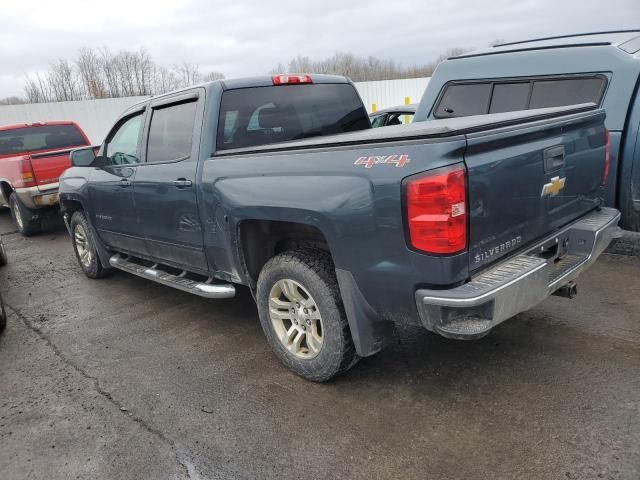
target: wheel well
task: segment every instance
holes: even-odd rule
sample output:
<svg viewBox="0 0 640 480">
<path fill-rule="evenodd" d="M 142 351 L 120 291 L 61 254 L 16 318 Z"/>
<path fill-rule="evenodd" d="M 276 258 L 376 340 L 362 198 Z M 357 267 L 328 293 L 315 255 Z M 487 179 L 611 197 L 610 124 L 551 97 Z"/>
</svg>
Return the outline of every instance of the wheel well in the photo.
<svg viewBox="0 0 640 480">
<path fill-rule="evenodd" d="M 74 212 L 79 210 L 83 210 L 82 204 L 76 200 L 72 200 L 66 199 L 60 201 L 60 207 L 63 214 L 71 216 Z"/>
<path fill-rule="evenodd" d="M 318 228 L 304 224 L 288 222 L 257 220 L 244 220 L 239 227 L 240 243 L 245 268 L 251 282 L 255 283 L 262 268 L 269 259 L 278 254 L 288 250 L 292 250 L 305 246 L 323 249 L 329 252 L 327 240 Z"/>
<path fill-rule="evenodd" d="M 9 198 L 10 196 L 13 191 L 13 188 L 6 182 L 0 182 L 0 190 L 8 206 Z"/>
</svg>

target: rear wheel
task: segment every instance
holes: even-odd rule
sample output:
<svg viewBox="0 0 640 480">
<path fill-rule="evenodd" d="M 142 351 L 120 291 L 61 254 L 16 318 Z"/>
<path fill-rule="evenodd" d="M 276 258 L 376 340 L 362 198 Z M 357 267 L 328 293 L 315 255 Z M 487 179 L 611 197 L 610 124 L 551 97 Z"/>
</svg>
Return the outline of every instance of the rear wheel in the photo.
<svg viewBox="0 0 640 480">
<path fill-rule="evenodd" d="M 71 217 L 70 226 L 72 241 L 77 260 L 86 276 L 94 279 L 104 277 L 109 271 L 103 267 L 99 259 L 94 239 L 84 212 L 80 211 L 75 211 Z"/>
<path fill-rule="evenodd" d="M 283 364 L 302 377 L 314 381 L 326 381 L 347 370 L 357 362 L 357 357 L 344 310 L 330 256 L 321 250 L 305 249 L 305 250 L 285 252 L 274 257 L 265 264 L 259 276 L 256 296 L 261 324 L 270 345 Z"/>
<path fill-rule="evenodd" d="M 9 200 L 12 217 L 19 233 L 20 233 L 24 236 L 30 236 L 40 232 L 41 228 L 40 216 L 36 210 L 32 210 L 25 206 L 15 193 L 12 193 Z"/>
</svg>

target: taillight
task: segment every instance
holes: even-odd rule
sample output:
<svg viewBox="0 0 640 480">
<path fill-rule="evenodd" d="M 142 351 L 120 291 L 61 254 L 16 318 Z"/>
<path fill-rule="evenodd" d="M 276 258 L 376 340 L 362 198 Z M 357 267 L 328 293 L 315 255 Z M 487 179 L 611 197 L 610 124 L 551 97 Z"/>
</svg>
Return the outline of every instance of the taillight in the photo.
<svg viewBox="0 0 640 480">
<path fill-rule="evenodd" d="M 464 166 L 454 166 L 436 170 L 429 174 L 409 179 L 406 183 L 406 199 L 408 224 L 411 246 L 424 252 L 440 254 L 450 254 L 463 251 L 467 246 L 466 172 Z"/>
<path fill-rule="evenodd" d="M 605 159 L 604 166 L 603 181 L 602 185 L 606 185 L 609 173 L 610 167 L 610 134 L 608 129 L 605 129 Z"/>
<path fill-rule="evenodd" d="M 311 84 L 312 82 L 311 76 L 306 74 L 283 74 L 281 75 L 275 75 L 272 77 L 273 85 L 296 84 Z"/>
<path fill-rule="evenodd" d="M 26 187 L 31 187 L 36 186 L 35 178 L 33 172 L 31 163 L 29 158 L 23 158 L 20 164 L 21 184 L 17 186 Z"/>
</svg>

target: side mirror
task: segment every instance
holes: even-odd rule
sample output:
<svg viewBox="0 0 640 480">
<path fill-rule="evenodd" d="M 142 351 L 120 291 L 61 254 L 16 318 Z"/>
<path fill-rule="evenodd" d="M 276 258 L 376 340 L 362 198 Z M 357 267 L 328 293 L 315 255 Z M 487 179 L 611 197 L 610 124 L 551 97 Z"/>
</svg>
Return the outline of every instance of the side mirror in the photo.
<svg viewBox="0 0 640 480">
<path fill-rule="evenodd" d="M 94 161 L 96 158 L 96 147 L 82 147 L 84 148 L 75 149 L 70 152 L 70 157 L 71 165 L 77 167 L 88 167 L 93 166 Z"/>
</svg>

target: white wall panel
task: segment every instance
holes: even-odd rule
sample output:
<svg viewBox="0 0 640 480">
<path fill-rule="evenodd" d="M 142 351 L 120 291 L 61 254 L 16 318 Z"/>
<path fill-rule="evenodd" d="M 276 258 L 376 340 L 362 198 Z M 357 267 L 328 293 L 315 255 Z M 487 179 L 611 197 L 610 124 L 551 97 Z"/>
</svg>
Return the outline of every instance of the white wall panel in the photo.
<svg viewBox="0 0 640 480">
<path fill-rule="evenodd" d="M 0 125 L 4 125 L 62 120 L 69 120 L 77 122 L 85 132 L 93 144 L 99 144 L 115 121 L 128 107 L 144 99 L 146 97 L 125 97 L 117 98 L 64 102 L 29 104 L 22 105 L 0 106 Z"/>
<path fill-rule="evenodd" d="M 414 79 L 406 79 L 363 82 L 355 83 L 356 87 L 359 92 L 368 111 L 372 113 L 374 103 L 377 110 L 404 104 L 405 98 L 409 96 L 409 103 L 419 103 L 429 81 L 429 78 L 418 78 Z"/>
</svg>

